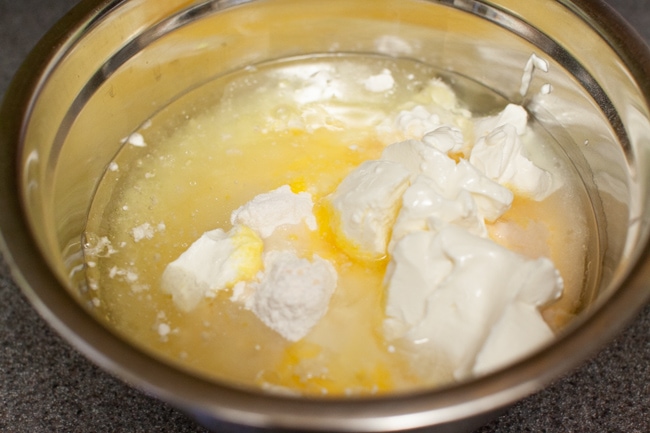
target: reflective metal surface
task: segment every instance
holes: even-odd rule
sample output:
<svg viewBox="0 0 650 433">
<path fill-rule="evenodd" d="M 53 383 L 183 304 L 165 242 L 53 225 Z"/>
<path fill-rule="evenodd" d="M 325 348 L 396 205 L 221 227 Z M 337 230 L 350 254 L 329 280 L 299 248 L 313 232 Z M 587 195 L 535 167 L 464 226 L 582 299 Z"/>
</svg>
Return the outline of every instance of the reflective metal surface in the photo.
<svg viewBox="0 0 650 433">
<path fill-rule="evenodd" d="M 531 393 L 587 357 L 614 335 L 650 297 L 647 242 L 648 228 L 648 147 L 650 143 L 650 58 L 646 47 L 625 35 L 626 28 L 600 2 L 503 1 L 499 2 L 375 0 L 312 2 L 288 1 L 134 1 L 84 2 L 51 37 L 55 47 L 41 45 L 26 62 L 25 74 L 15 81 L 5 98 L 0 129 L 0 197 L 7 205 L 0 216 L 3 252 L 14 276 L 36 308 L 56 330 L 97 363 L 139 387 L 186 410 L 208 425 L 217 426 L 221 420 L 247 425 L 323 430 L 382 431 L 437 425 L 437 431 L 468 431 L 482 424 L 493 412 Z M 81 233 L 95 186 L 123 138 L 168 101 L 220 74 L 248 64 L 286 56 L 330 51 L 383 52 L 376 39 L 388 35 L 408 41 L 409 50 L 387 53 L 416 59 L 471 77 L 516 102 L 525 104 L 552 133 L 567 134 L 580 172 L 591 185 L 599 219 L 598 246 L 601 250 L 596 299 L 552 347 L 504 371 L 447 389 L 399 397 L 357 400 L 316 400 L 283 398 L 211 383 L 177 370 L 139 351 L 112 334 L 85 309 L 85 285 L 79 257 Z M 533 91 L 520 95 L 521 69 L 532 52 L 551 61 L 550 72 L 530 85 L 552 84 L 554 91 L 547 98 Z"/>
</svg>

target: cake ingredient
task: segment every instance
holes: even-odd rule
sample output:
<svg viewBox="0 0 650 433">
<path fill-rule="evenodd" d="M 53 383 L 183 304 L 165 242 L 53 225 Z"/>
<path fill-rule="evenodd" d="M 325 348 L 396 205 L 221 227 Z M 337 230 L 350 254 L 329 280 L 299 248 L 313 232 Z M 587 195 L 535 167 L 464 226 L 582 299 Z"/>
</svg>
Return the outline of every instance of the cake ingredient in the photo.
<svg viewBox="0 0 650 433">
<path fill-rule="evenodd" d="M 218 291 L 231 287 L 239 281 L 252 278 L 262 267 L 261 255 L 263 246 L 263 242 L 254 231 L 247 227 L 242 225 L 233 227 L 228 233 L 218 229 L 206 232 L 175 260 L 168 265 L 162 275 L 161 287 L 164 292 L 171 294 L 174 302 L 179 309 L 188 312 L 195 308 L 204 297 L 214 297 Z"/>
<path fill-rule="evenodd" d="M 268 249 L 263 240 L 269 238 L 279 227 L 298 225 L 305 222 L 309 230 L 316 230 L 316 219 L 312 212 L 313 205 L 311 194 L 305 192 L 293 193 L 288 185 L 258 195 L 231 213 L 233 228 L 226 234 L 221 228 L 206 232 L 196 241 L 176 260 L 168 265 L 162 276 L 162 289 L 171 294 L 176 305 L 183 311 L 191 311 L 204 297 L 214 297 L 217 291 L 232 287 L 232 301 L 241 303 L 250 310 L 265 324 L 288 340 L 296 341 L 304 337 L 326 312 L 337 281 L 337 272 L 330 263 L 316 255 L 310 260 L 298 257 L 295 251 Z"/>
<path fill-rule="evenodd" d="M 278 227 L 284 225 L 297 225 L 303 220 L 311 231 L 316 229 L 316 221 L 312 212 L 313 204 L 311 194 L 305 192 L 293 193 L 288 185 L 284 185 L 272 191 L 258 195 L 252 200 L 234 211 L 231 216 L 232 225 L 243 224 L 254 230 L 263 238 L 269 238 Z"/>
<path fill-rule="evenodd" d="M 584 266 L 592 260 L 590 230 L 594 221 L 582 180 L 552 138 L 518 106 L 506 107 L 507 101 L 473 81 L 408 59 L 386 56 L 326 54 L 316 57 L 281 59 L 224 75 L 173 102 L 138 130 L 146 147 L 129 144 L 127 139 L 97 188 L 83 241 L 84 262 L 76 272 L 85 274 L 88 305 L 118 333 L 156 356 L 216 380 L 298 395 L 366 395 L 429 389 L 492 370 L 530 352 L 573 318 L 590 286 Z M 444 339 L 436 349 L 436 330 L 429 332 L 428 324 L 455 335 L 458 348 L 447 354 Z M 357 191 L 365 176 L 355 177 L 363 166 L 377 180 L 374 196 Z M 530 293 L 517 285 L 525 273 L 539 292 Z M 465 273 L 463 269 L 484 259 L 493 264 Z M 491 286 L 498 267 L 507 288 Z M 559 279 L 542 257 L 551 258 L 564 277 Z M 554 281 L 552 286 L 536 285 L 534 275 Z M 520 180 L 527 159 L 535 167 Z M 485 329 L 470 332 L 461 327 L 465 324 Z M 498 291 L 498 299 L 487 299 L 490 290 Z M 552 172 L 550 189 L 543 181 Z M 344 219 L 355 229 L 342 229 Z M 564 282 L 561 298 L 552 303 Z M 497 158 L 501 145 L 507 157 Z M 494 242 L 512 252 L 506 255 Z M 339 195 L 338 208 L 331 202 Z"/>
<path fill-rule="evenodd" d="M 498 368 L 546 342 L 553 334 L 537 308 L 559 298 L 564 282 L 549 259 L 531 259 L 502 247 L 488 237 L 486 222 L 494 222 L 510 208 L 515 195 L 506 186 L 535 200 L 542 200 L 553 191 L 553 177 L 525 156 L 519 136 L 527 133 L 527 114 L 522 107 L 510 104 L 498 115 L 477 120 L 470 140 L 465 140 L 461 130 L 453 125 L 436 125 L 437 121 L 410 123 L 396 122 L 399 131 L 410 135 L 424 131 L 420 140 L 412 139 L 389 145 L 378 160 L 366 161 L 343 180 L 335 192 L 327 198 L 334 210 L 333 228 L 338 244 L 344 246 L 347 253 L 360 260 L 391 258 L 385 278 L 387 294 L 385 332 L 389 340 L 403 339 L 417 345 L 426 346 L 451 367 L 457 379 Z M 440 112 L 440 107 L 431 109 L 417 105 L 415 119 L 431 120 L 435 117 L 424 113 Z M 470 149 L 468 160 L 458 153 L 462 148 Z M 513 332 L 529 325 L 531 329 L 524 333 Z M 407 119 L 407 112 L 401 112 L 396 119 Z M 476 143 L 465 144 L 476 136 Z"/>
<path fill-rule="evenodd" d="M 388 90 L 392 89 L 395 82 L 391 72 L 389 69 L 383 69 L 380 74 L 373 75 L 364 80 L 364 86 L 366 90 L 376 93 L 390 91 Z"/>
<path fill-rule="evenodd" d="M 271 251 L 264 254 L 264 272 L 257 277 L 257 281 L 251 283 L 253 294 L 245 304 L 268 326 L 290 341 L 297 341 L 303 338 L 318 322 L 326 314 L 330 299 L 336 287 L 337 281 L 337 273 L 331 263 L 315 255 L 311 261 L 297 256 L 293 251 Z"/>
<path fill-rule="evenodd" d="M 349 253 L 352 257 L 358 256 L 365 259 L 380 259 L 385 257 L 393 223 L 399 210 L 402 195 L 409 184 L 410 172 L 401 165 L 392 161 L 384 160 L 372 160 L 363 163 L 342 181 L 334 193 L 330 194 L 329 201 L 334 212 L 333 230 L 337 244 Z"/>
<path fill-rule="evenodd" d="M 527 133 L 527 114 L 524 108 L 510 103 L 503 111 L 496 116 L 481 119 L 476 122 L 475 133 L 478 139 L 471 151 L 469 161 L 489 178 L 501 184 L 506 185 L 518 192 L 531 197 L 537 201 L 541 201 L 557 189 L 551 174 L 535 165 L 527 156 L 520 137 Z"/>
<path fill-rule="evenodd" d="M 530 259 L 501 247 L 493 241 L 476 236 L 456 226 L 450 225 L 438 232 L 426 231 L 413 231 L 396 244 L 392 260 L 387 271 L 386 334 L 388 339 L 404 338 L 446 359 L 453 368 L 454 376 L 459 379 L 501 367 L 548 341 L 553 334 L 537 308 L 560 297 L 563 287 L 562 280 L 551 262 L 547 258 Z"/>
</svg>

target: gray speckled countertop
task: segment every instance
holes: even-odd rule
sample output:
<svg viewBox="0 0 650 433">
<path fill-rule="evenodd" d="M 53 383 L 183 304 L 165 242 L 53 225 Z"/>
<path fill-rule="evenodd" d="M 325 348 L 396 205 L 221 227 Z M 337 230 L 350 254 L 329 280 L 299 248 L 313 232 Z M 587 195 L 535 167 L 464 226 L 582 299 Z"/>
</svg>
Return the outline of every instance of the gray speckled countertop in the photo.
<svg viewBox="0 0 650 433">
<path fill-rule="evenodd" d="M 0 263 L 0 432 L 165 432 L 176 433 L 205 431 L 179 411 L 132 388 L 99 369 L 80 355 L 52 331 L 30 306 L 10 277 L 5 264 Z M 562 432 L 650 432 L 650 306 L 647 306 L 627 330 L 589 362 L 543 391 L 517 404 L 477 433 Z M 0 0 L 0 95 L 4 95 L 11 78 L 30 49 L 54 22 L 74 6 L 76 0 Z M 608 0 L 611 4 L 650 42 L 650 0 Z"/>
</svg>

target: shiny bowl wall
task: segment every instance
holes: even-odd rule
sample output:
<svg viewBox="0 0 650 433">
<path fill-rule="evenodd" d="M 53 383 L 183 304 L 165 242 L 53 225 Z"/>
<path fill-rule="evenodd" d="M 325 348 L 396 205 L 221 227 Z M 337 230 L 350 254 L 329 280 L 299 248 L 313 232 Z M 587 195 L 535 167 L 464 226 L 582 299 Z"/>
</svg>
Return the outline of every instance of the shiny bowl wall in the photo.
<svg viewBox="0 0 650 433">
<path fill-rule="evenodd" d="M 301 0 L 213 1 L 85 1 L 53 29 L 27 60 L 7 93 L 0 119 L 0 197 L 4 207 L 0 217 L 3 252 L 14 277 L 39 312 L 60 333 L 93 361 L 130 383 L 176 405 L 211 427 L 224 427 L 221 421 L 251 426 L 322 430 L 385 431 L 436 425 L 438 431 L 469 431 L 483 423 L 498 410 L 538 389 L 594 352 L 621 328 L 650 297 L 647 257 L 650 126 L 650 57 L 647 48 L 599 1 L 504 0 L 500 2 L 399 0 L 331 0 L 323 2 Z M 562 144 L 585 184 L 598 226 L 591 239 L 595 260 L 589 264 L 587 307 L 551 346 L 502 371 L 449 388 L 392 397 L 360 399 L 292 399 L 210 382 L 175 368 L 127 344 L 95 318 L 88 298 L 81 252 L 81 238 L 93 194 L 107 166 L 122 144 L 122 140 L 154 113 L 189 91 L 227 72 L 264 61 L 293 56 L 327 52 L 371 53 L 415 59 L 461 76 L 467 76 L 526 108 Z M 527 91 L 522 91 L 522 72 L 532 53 L 550 62 L 548 72 L 535 71 Z M 540 91 L 549 84 L 551 93 Z"/>
</svg>

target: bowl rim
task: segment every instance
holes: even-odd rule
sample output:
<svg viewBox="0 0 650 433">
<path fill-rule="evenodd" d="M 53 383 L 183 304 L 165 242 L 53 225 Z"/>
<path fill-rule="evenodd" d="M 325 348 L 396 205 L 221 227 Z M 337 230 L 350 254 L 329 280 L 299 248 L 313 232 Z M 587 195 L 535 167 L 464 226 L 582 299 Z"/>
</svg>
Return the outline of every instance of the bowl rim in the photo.
<svg viewBox="0 0 650 433">
<path fill-rule="evenodd" d="M 148 394 L 152 394 L 194 415 L 208 414 L 229 422 L 260 427 L 272 425 L 287 428 L 326 430 L 396 430 L 451 422 L 504 407 L 537 391 L 584 361 L 620 332 L 638 313 L 650 299 L 650 247 L 648 243 L 619 288 L 607 299 L 607 309 L 601 306 L 544 350 L 501 371 L 445 388 L 388 396 L 360 398 L 295 398 L 250 390 L 206 380 L 176 368 L 137 349 L 101 325 L 71 297 L 46 263 L 28 226 L 19 193 L 18 166 L 23 137 L 35 97 L 43 83 L 42 79 L 88 27 L 128 0 L 85 0 L 76 6 L 43 37 L 26 59 L 10 84 L 0 110 L 0 182 L 0 202 L 4 204 L 0 217 L 0 250 L 15 282 L 42 318 L 76 349 L 104 370 Z M 615 50 L 628 67 L 650 107 L 650 49 L 638 34 L 604 0 L 558 0 L 594 28 Z M 578 342 L 582 351 L 574 350 Z"/>
</svg>

